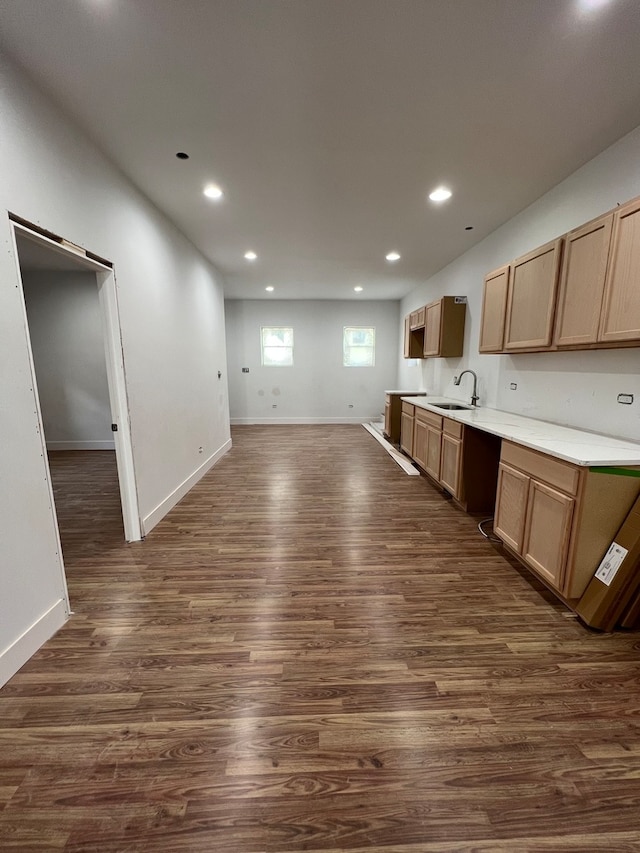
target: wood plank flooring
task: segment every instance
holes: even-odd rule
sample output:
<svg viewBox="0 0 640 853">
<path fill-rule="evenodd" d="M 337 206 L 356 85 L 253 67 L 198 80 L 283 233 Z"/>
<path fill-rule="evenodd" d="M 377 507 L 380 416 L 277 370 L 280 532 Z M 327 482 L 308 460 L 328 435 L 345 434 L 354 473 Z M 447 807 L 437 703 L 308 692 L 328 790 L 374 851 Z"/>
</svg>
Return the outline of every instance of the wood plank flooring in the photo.
<svg viewBox="0 0 640 853">
<path fill-rule="evenodd" d="M 112 453 L 58 454 L 51 460 L 74 618 L 0 691 L 0 850 L 190 853 L 353 853 L 444 853 L 460 851 L 640 851 L 640 633 L 593 634 L 476 530 L 476 521 L 454 507 L 423 478 L 407 477 L 362 427 L 340 426 L 235 427 L 233 449 L 142 543 L 124 544 Z"/>
</svg>

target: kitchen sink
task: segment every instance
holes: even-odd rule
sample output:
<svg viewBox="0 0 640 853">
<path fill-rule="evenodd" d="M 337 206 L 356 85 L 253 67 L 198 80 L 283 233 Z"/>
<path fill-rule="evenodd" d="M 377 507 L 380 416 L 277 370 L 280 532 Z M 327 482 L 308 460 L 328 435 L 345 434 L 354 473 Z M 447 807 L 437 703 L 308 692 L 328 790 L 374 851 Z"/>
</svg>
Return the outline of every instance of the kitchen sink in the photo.
<svg viewBox="0 0 640 853">
<path fill-rule="evenodd" d="M 470 410 L 471 408 L 470 406 L 457 404 L 453 403 L 432 403 L 431 405 L 442 409 L 451 410 Z"/>
</svg>

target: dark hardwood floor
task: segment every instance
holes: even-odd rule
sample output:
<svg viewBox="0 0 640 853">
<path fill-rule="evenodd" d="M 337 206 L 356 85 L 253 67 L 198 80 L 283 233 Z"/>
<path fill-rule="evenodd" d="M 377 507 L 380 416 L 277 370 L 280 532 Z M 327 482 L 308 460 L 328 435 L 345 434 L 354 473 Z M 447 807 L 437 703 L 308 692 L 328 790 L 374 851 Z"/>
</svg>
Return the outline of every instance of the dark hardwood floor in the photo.
<svg viewBox="0 0 640 853">
<path fill-rule="evenodd" d="M 57 454 L 51 461 L 74 617 L 0 692 L 0 850 L 269 853 L 367 850 L 382 853 L 446 853 L 450 851 L 640 851 L 640 633 L 596 634 L 587 629 L 475 529 L 477 520 L 462 513 L 422 478 L 406 476 L 369 434 L 359 426 L 236 427 L 233 449 L 142 543 L 124 544 L 112 454 Z"/>
</svg>

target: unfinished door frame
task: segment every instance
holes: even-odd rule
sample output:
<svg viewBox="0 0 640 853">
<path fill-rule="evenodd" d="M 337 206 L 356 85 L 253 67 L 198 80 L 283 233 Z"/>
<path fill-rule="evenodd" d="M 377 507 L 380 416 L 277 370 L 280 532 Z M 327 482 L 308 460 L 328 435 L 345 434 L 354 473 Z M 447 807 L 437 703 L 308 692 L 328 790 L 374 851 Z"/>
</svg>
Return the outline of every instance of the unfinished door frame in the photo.
<svg viewBox="0 0 640 853">
<path fill-rule="evenodd" d="M 17 241 L 18 234 L 56 253 L 72 257 L 79 267 L 95 272 L 98 290 L 112 422 L 118 428 L 113 432 L 125 537 L 127 542 L 143 539 L 136 484 L 128 402 L 115 274 L 113 268 L 90 257 L 81 248 L 62 244 L 29 228 L 23 224 L 10 219 L 11 231 L 19 281 L 24 292 Z M 44 433 L 28 321 L 26 325 L 32 378 L 36 395 L 38 418 L 52 506 L 54 502 Z"/>
</svg>

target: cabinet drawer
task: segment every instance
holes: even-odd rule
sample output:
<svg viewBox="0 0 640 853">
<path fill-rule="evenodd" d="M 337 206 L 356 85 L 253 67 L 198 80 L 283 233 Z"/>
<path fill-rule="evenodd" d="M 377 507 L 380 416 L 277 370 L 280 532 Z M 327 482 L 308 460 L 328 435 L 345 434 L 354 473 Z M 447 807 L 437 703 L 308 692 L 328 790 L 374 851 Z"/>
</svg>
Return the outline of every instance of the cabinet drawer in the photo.
<svg viewBox="0 0 640 853">
<path fill-rule="evenodd" d="M 416 407 L 415 412 L 415 417 L 422 422 L 438 429 L 442 429 L 443 417 L 422 408 Z"/>
<path fill-rule="evenodd" d="M 580 471 L 579 467 L 555 458 L 507 441 L 503 441 L 501 456 L 501 461 L 517 468 L 571 495 L 577 495 Z"/>
<path fill-rule="evenodd" d="M 460 439 L 462 438 L 462 434 L 463 426 L 460 422 L 444 417 L 442 427 L 444 433 L 453 437 Z"/>
<path fill-rule="evenodd" d="M 412 417 L 414 416 L 415 406 L 403 401 L 402 404 L 402 410 L 401 408 L 402 413 L 408 415 Z"/>
</svg>

